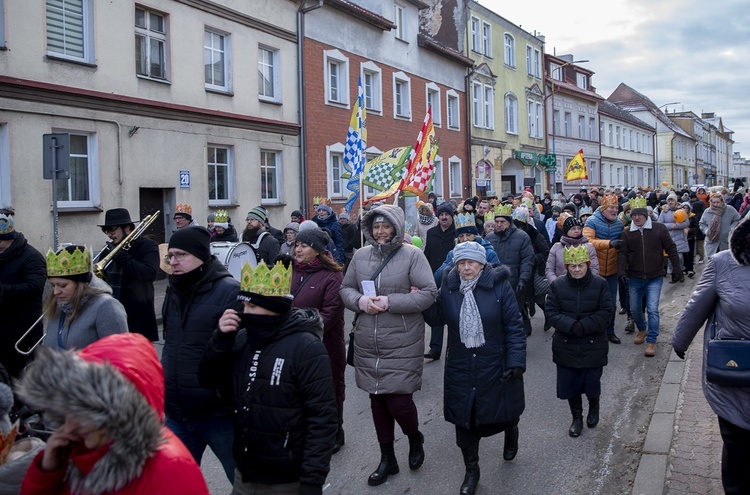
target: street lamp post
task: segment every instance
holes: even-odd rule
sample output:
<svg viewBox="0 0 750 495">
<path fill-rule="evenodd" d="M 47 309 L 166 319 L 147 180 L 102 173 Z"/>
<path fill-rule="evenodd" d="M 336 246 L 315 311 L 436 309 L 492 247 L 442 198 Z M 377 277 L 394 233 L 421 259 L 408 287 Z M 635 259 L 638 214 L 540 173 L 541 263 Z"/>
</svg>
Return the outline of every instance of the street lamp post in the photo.
<svg viewBox="0 0 750 495">
<path fill-rule="evenodd" d="M 655 172 L 655 186 L 657 187 L 661 186 L 660 167 L 658 159 L 658 113 L 661 109 L 669 105 L 674 105 L 682 103 L 680 102 L 670 102 L 657 107 L 657 113 L 654 114 L 655 120 L 654 152 Z M 674 176 L 674 170 L 672 170 L 672 176 Z"/>
</svg>

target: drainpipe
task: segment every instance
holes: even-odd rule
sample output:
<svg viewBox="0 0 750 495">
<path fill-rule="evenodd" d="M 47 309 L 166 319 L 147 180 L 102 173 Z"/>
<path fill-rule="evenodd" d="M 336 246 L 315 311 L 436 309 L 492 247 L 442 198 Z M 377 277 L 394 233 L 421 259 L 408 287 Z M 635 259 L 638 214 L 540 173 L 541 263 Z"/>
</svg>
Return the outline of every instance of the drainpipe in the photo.
<svg viewBox="0 0 750 495">
<path fill-rule="evenodd" d="M 303 48 L 304 34 L 304 14 L 323 7 L 323 0 L 318 0 L 317 4 L 306 8 L 304 6 L 308 0 L 302 0 L 297 12 L 297 34 L 298 76 L 298 98 L 300 127 L 300 194 L 301 202 L 300 209 L 307 218 L 306 208 L 308 204 L 307 185 L 307 165 L 306 160 L 307 154 L 305 98 L 304 89 L 305 85 L 304 70 L 304 52 Z"/>
</svg>

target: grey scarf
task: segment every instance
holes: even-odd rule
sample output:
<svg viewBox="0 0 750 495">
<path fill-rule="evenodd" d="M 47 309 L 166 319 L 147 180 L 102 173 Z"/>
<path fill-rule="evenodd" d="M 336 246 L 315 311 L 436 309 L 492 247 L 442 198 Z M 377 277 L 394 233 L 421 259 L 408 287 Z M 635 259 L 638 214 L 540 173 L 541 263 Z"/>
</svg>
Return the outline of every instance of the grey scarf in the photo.
<svg viewBox="0 0 750 495">
<path fill-rule="evenodd" d="M 459 290 L 464 296 L 460 310 L 459 319 L 459 329 L 461 341 L 467 348 L 472 348 L 479 347 L 485 344 L 481 318 L 473 293 L 473 291 L 480 278 L 478 274 L 474 279 L 470 280 L 461 279 Z"/>
</svg>

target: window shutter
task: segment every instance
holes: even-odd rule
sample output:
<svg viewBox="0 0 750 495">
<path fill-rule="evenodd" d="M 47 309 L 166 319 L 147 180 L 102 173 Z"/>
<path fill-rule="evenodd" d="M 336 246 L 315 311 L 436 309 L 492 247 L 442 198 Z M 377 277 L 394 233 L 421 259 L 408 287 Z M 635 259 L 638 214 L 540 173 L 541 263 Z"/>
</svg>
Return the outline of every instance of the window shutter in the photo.
<svg viewBox="0 0 750 495">
<path fill-rule="evenodd" d="M 78 58 L 85 58 L 84 33 L 84 9 L 83 0 L 47 0 L 46 5 L 47 29 L 47 39 L 48 51 Z"/>
</svg>

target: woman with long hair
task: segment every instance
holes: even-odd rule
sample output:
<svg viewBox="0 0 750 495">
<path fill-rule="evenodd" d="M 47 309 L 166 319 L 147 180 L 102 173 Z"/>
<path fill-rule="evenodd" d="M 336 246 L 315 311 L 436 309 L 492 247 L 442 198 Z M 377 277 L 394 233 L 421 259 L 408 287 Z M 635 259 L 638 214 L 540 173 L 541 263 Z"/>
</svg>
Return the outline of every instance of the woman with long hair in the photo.
<svg viewBox="0 0 750 495">
<path fill-rule="evenodd" d="M 722 194 L 718 193 L 713 193 L 710 198 L 710 205 L 708 209 L 704 211 L 699 223 L 700 230 L 705 234 L 705 249 L 706 257 L 709 258 L 713 255 L 728 248 L 729 231 L 739 222 L 739 213 L 733 208 L 727 208 L 725 200 Z"/>
<path fill-rule="evenodd" d="M 45 346 L 57 349 L 80 349 L 108 335 L 128 332 L 127 315 L 121 303 L 112 297 L 112 290 L 106 283 L 95 277 L 91 271 L 91 253 L 85 246 L 69 246 L 54 253 L 50 250 L 47 255 L 47 273 L 52 289 L 44 305 L 46 324 Z"/>
</svg>

